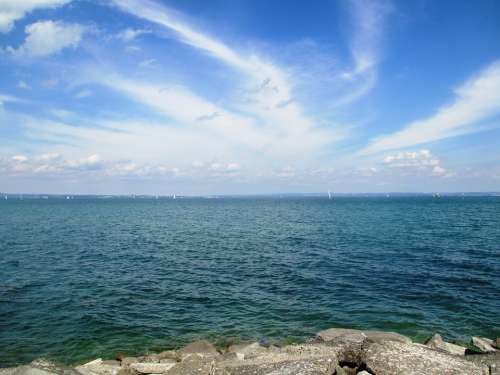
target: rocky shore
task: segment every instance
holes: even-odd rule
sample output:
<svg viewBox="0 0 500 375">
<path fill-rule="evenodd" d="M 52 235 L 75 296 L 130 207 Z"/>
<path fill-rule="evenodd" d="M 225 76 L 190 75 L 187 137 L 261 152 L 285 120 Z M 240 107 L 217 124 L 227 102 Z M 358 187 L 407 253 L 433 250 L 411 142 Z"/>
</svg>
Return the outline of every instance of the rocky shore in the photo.
<svg viewBox="0 0 500 375">
<path fill-rule="evenodd" d="M 176 375 L 354 375 L 439 375 L 450 374 L 479 375 L 500 375 L 500 338 L 492 339 L 473 337 L 468 348 L 451 343 L 445 342 L 439 334 L 435 335 L 424 344 L 415 343 L 409 338 L 393 332 L 365 331 L 337 328 L 333 328 L 320 332 L 306 343 L 283 346 L 264 346 L 256 342 L 235 344 L 223 349 L 219 349 L 209 342 L 204 340 L 194 342 L 184 348 L 138 357 L 130 357 L 122 353 L 112 360 L 96 359 L 90 362 L 72 367 L 55 364 L 42 359 L 36 360 L 27 365 L 0 369 L 0 375 L 142 375 L 153 374 Z"/>
</svg>

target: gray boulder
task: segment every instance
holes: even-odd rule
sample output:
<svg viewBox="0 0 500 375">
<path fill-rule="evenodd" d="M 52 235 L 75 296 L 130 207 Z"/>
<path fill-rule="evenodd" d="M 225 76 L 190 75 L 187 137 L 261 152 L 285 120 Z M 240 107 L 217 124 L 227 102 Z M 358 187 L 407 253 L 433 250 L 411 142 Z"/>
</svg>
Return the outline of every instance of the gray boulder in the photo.
<svg viewBox="0 0 500 375">
<path fill-rule="evenodd" d="M 334 367 L 323 360 L 317 359 L 304 359 L 302 360 L 289 360 L 274 362 L 248 363 L 244 361 L 236 363 L 232 366 L 227 365 L 222 368 L 217 368 L 214 373 L 217 375 L 324 375 L 332 372 Z"/>
<path fill-rule="evenodd" d="M 29 364 L 11 368 L 4 368 L 0 369 L 0 375 L 81 375 L 73 369 L 69 367 L 53 363 L 44 359 L 37 359 Z"/>
<path fill-rule="evenodd" d="M 444 351 L 454 355 L 465 355 L 466 348 L 461 346 L 450 343 L 444 341 L 440 335 L 436 333 L 436 334 L 429 339 L 425 344 L 426 345 L 431 348 Z"/>
<path fill-rule="evenodd" d="M 215 371 L 215 375 L 279 375 L 283 374 L 296 375 L 307 375 L 332 374 L 338 362 L 337 357 L 338 349 L 324 344 L 305 344 L 303 345 L 292 345 L 260 353 L 251 358 L 242 360 L 235 358 L 227 358 L 217 361 Z"/>
<path fill-rule="evenodd" d="M 318 332 L 315 336 L 322 341 L 327 342 L 332 341 L 340 337 L 350 336 L 355 335 L 360 335 L 362 331 L 354 329 L 335 328 L 331 328 Z"/>
<path fill-rule="evenodd" d="M 121 360 L 121 366 L 126 366 L 124 367 L 131 365 L 129 364 L 140 362 L 139 358 L 135 357 L 122 357 Z"/>
<path fill-rule="evenodd" d="M 158 353 L 157 357 L 158 357 L 161 363 L 162 360 L 169 359 L 170 359 L 178 361 L 180 360 L 180 356 L 178 352 L 174 350 L 169 350 L 165 351 Z"/>
<path fill-rule="evenodd" d="M 487 366 L 477 365 L 457 356 L 453 356 L 430 348 L 419 344 L 405 344 L 394 341 L 386 341 L 382 343 L 374 343 L 368 346 L 365 350 L 363 356 L 364 363 L 369 371 L 378 375 L 441 375 L 445 374 L 450 375 L 486 375 L 490 372 Z"/>
<path fill-rule="evenodd" d="M 214 355 L 218 355 L 219 354 L 217 350 L 213 344 L 206 340 L 200 340 L 191 343 L 188 345 L 182 348 L 178 351 L 181 356 L 184 356 L 188 354 Z"/>
<path fill-rule="evenodd" d="M 134 363 L 129 365 L 130 368 L 142 374 L 157 374 L 166 373 L 178 363 L 176 361 L 170 360 L 170 362 L 162 363 Z"/>
<path fill-rule="evenodd" d="M 490 339 L 486 338 L 476 337 L 472 337 L 471 341 L 473 346 L 483 353 L 493 353 L 497 351 L 493 346 L 494 345 L 494 341 Z"/>
<path fill-rule="evenodd" d="M 268 351 L 268 349 L 257 342 L 247 343 L 233 344 L 227 349 L 227 353 L 235 353 L 237 358 L 242 360 L 245 359 L 249 359 L 255 357 Z"/>
<path fill-rule="evenodd" d="M 215 370 L 215 357 L 211 358 L 197 354 L 189 354 L 184 357 L 184 359 L 167 372 L 167 375 L 213 375 Z"/>
<path fill-rule="evenodd" d="M 408 343 L 409 345 L 413 341 L 409 338 L 400 334 L 394 332 L 372 331 L 363 331 L 363 333 L 367 338 L 368 341 L 373 342 L 379 343 L 385 341 L 395 341 L 403 343 Z"/>
<path fill-rule="evenodd" d="M 495 353 L 466 355 L 465 358 L 467 360 L 481 366 L 486 366 L 490 368 L 490 375 L 500 375 L 500 352 Z"/>
<path fill-rule="evenodd" d="M 336 375 L 356 375 L 357 373 L 357 367 L 352 368 L 352 367 L 345 366 L 341 367 L 340 365 L 337 365 L 334 373 Z"/>
<path fill-rule="evenodd" d="M 338 328 L 331 328 L 329 329 L 318 332 L 316 336 L 320 341 L 329 342 L 349 339 L 352 341 L 362 341 L 367 340 L 371 342 L 396 341 L 404 343 L 411 343 L 412 341 L 410 338 L 394 332 L 388 332 L 369 330 L 362 331 L 361 330 Z"/>
<path fill-rule="evenodd" d="M 76 367 L 75 368 L 76 371 L 83 375 L 116 375 L 120 369 L 120 364 L 116 361 L 111 363 L 107 361 L 104 361 L 100 358 Z"/>
</svg>

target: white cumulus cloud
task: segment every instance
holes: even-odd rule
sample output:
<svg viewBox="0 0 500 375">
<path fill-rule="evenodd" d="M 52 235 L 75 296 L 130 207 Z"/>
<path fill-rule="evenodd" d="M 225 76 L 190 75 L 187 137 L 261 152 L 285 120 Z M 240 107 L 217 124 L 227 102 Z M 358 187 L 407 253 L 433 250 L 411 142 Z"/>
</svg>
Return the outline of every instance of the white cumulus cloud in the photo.
<svg viewBox="0 0 500 375">
<path fill-rule="evenodd" d="M 141 35 L 147 34 L 151 32 L 150 30 L 144 29 L 136 29 L 128 28 L 124 30 L 117 34 L 117 38 L 122 40 L 126 42 L 130 42 L 134 40 Z"/>
<path fill-rule="evenodd" d="M 9 32 L 13 27 L 15 21 L 22 19 L 26 14 L 36 9 L 45 8 L 51 8 L 64 5 L 70 2 L 70 0 L 0 0 L 0 32 Z"/>
<path fill-rule="evenodd" d="M 411 174 L 414 174 L 419 172 L 435 176 L 445 177 L 449 177 L 453 175 L 453 173 L 442 166 L 440 159 L 427 149 L 424 149 L 416 151 L 407 151 L 385 156 L 383 160 L 384 164 L 389 167 L 407 172 Z"/>
<path fill-rule="evenodd" d="M 29 25 L 25 29 L 27 36 L 23 44 L 17 48 L 8 47 L 8 51 L 17 56 L 22 57 L 44 57 L 58 52 L 66 48 L 78 46 L 86 29 L 84 26 L 77 24 L 69 24 L 58 21 L 46 20 L 48 21 L 39 21 Z"/>
</svg>

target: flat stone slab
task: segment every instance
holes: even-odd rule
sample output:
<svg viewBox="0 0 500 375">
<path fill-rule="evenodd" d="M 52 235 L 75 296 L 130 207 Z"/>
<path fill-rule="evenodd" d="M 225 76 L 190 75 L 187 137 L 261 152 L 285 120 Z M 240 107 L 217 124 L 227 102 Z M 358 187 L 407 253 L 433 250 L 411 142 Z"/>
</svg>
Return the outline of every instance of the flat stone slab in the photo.
<svg viewBox="0 0 500 375">
<path fill-rule="evenodd" d="M 377 375 L 482 375 L 489 375 L 489 367 L 474 364 L 460 357 L 454 356 L 438 351 L 432 349 L 420 344 L 405 344 L 394 341 L 387 341 L 382 343 L 373 343 L 366 348 L 363 355 L 363 359 L 368 370 Z"/>
<path fill-rule="evenodd" d="M 56 375 L 57 373 L 29 366 L 30 365 L 26 365 L 24 366 L 20 366 L 15 368 L 3 369 L 0 370 L 0 374 L 5 375 Z"/>
<path fill-rule="evenodd" d="M 76 371 L 83 375 L 116 375 L 121 368 L 118 362 L 112 364 L 109 362 L 104 361 L 103 362 L 101 358 L 97 359 L 75 368 Z"/>
<path fill-rule="evenodd" d="M 166 373 L 175 366 L 178 362 L 172 361 L 167 363 L 134 363 L 129 365 L 130 368 L 140 373 L 145 374 L 157 374 Z"/>
<path fill-rule="evenodd" d="M 260 354 L 254 358 L 242 360 L 234 359 L 223 360 L 216 363 L 216 369 L 215 374 L 220 375 L 279 375 L 283 374 L 294 375 L 300 375 L 332 374 L 338 361 L 337 353 L 337 349 L 324 344 L 306 344 L 302 345 L 292 345 L 281 348 L 277 348 Z"/>
<path fill-rule="evenodd" d="M 217 368 L 214 375 L 324 375 L 332 372 L 335 367 L 334 363 L 328 363 L 328 360 L 322 359 L 305 360 L 294 360 L 271 363 L 245 364 L 244 361 L 238 365 L 230 366 L 226 366 L 222 368 Z"/>
<path fill-rule="evenodd" d="M 324 330 L 317 333 L 316 337 L 325 342 L 329 342 L 341 339 L 348 339 L 360 341 L 364 341 L 365 339 L 371 342 L 394 341 L 405 343 L 411 343 L 412 341 L 410 338 L 394 332 L 387 332 L 371 330 L 361 330 L 338 328 L 329 328 L 331 329 Z"/>
<path fill-rule="evenodd" d="M 78 372 L 71 368 L 66 366 L 57 365 L 51 362 L 47 361 L 43 359 L 37 359 L 29 364 L 11 368 L 6 368 L 0 369 L 0 375 L 80 375 Z"/>
<path fill-rule="evenodd" d="M 316 337 L 326 342 L 331 341 L 335 339 L 343 336 L 352 335 L 359 335 L 363 332 L 360 330 L 351 329 L 337 328 L 332 328 L 325 330 L 321 331 L 316 334 Z"/>
</svg>

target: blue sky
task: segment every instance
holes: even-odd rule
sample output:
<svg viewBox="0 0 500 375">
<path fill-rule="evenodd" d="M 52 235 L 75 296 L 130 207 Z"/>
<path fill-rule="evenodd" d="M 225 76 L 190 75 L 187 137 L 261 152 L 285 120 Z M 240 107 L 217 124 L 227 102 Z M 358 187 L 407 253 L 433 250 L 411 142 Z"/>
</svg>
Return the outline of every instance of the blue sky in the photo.
<svg viewBox="0 0 500 375">
<path fill-rule="evenodd" d="M 500 191 L 500 3 L 496 1 L 313 1 L 253 1 L 39 0 L 0 0 L 0 192 L 131 194 L 205 194 L 303 192 L 466 191 Z"/>
</svg>

